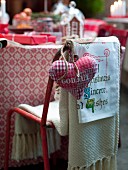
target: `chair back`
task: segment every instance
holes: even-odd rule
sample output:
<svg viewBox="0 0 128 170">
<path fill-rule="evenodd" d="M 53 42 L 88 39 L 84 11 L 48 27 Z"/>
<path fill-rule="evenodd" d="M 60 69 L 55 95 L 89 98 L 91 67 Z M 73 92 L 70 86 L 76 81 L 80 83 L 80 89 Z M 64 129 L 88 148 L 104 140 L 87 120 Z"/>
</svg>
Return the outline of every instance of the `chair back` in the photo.
<svg viewBox="0 0 128 170">
<path fill-rule="evenodd" d="M 126 44 L 128 36 L 128 30 L 118 29 L 119 28 L 114 28 L 112 31 L 112 35 L 117 37 L 119 39 L 121 46 L 127 47 L 126 46 Z"/>
<path fill-rule="evenodd" d="M 98 37 L 104 37 L 111 36 L 112 32 L 112 30 L 115 28 L 111 25 L 107 24 L 103 24 L 99 26 Z"/>
</svg>

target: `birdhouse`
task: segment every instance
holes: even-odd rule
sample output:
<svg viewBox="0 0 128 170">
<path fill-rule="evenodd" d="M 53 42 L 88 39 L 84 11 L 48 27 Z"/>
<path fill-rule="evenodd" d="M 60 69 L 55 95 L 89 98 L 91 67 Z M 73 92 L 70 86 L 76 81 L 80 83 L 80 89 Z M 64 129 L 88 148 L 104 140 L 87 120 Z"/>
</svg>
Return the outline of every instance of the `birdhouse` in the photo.
<svg viewBox="0 0 128 170">
<path fill-rule="evenodd" d="M 61 19 L 62 31 L 62 35 L 64 36 L 68 36 L 77 35 L 81 38 L 83 37 L 84 33 L 84 22 L 85 18 L 81 11 L 75 8 L 76 4 L 74 1 L 71 1 L 69 5 L 70 7 L 69 12 L 62 15 Z"/>
</svg>

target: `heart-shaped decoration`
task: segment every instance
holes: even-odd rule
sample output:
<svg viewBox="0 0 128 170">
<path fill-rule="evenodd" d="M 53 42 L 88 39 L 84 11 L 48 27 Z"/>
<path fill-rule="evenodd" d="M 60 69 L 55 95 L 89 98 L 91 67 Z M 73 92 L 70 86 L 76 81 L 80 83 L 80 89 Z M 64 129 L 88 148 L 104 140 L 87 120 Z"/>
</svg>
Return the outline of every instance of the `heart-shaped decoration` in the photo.
<svg viewBox="0 0 128 170">
<path fill-rule="evenodd" d="M 82 57 L 77 60 L 74 65 L 74 63 L 68 63 L 67 61 L 68 70 L 67 70 L 66 69 L 66 65 L 64 61 L 65 60 L 58 60 L 52 63 L 52 65 L 49 71 L 50 77 L 61 87 L 65 89 L 73 95 L 76 99 L 81 99 L 79 98 L 83 95 L 84 89 L 84 88 L 88 86 L 89 82 L 91 81 L 95 74 L 97 69 L 96 66 L 97 66 L 95 60 L 92 58 L 88 56 L 89 57 Z M 78 78 L 76 68 L 77 67 L 79 71 L 79 76 Z M 64 77 L 63 79 L 60 79 L 66 72 L 67 71 L 67 73 Z M 75 64 L 76 66 L 75 68 Z"/>
</svg>

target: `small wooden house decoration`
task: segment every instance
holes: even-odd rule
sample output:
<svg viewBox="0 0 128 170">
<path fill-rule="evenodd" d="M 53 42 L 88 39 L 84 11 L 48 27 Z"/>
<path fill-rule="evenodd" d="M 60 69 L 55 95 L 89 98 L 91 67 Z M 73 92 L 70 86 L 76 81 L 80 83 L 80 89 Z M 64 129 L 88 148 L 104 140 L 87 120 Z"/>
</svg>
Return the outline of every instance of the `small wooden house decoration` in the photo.
<svg viewBox="0 0 128 170">
<path fill-rule="evenodd" d="M 78 37 L 82 38 L 84 35 L 84 19 L 85 19 L 83 15 L 81 14 L 80 10 L 76 9 L 75 6 L 76 5 L 74 1 L 71 1 L 70 4 L 70 8 L 68 13 L 67 14 L 63 14 L 62 17 L 61 23 L 62 27 L 62 35 L 65 36 L 69 36 L 78 35 Z"/>
</svg>

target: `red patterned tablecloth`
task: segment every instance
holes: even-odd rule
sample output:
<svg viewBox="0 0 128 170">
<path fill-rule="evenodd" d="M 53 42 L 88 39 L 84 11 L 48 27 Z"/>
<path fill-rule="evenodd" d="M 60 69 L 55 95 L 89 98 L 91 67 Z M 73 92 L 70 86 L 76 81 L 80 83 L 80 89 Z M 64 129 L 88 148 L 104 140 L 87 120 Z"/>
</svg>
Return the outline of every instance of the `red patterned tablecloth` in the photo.
<svg viewBox="0 0 128 170">
<path fill-rule="evenodd" d="M 4 164 L 4 157 L 5 141 L 6 112 L 13 106 L 17 106 L 21 103 L 27 103 L 31 105 L 36 105 L 41 104 L 44 98 L 44 96 L 46 85 L 48 78 L 48 70 L 54 55 L 60 47 L 61 46 L 54 45 L 51 45 L 47 46 L 31 46 L 27 49 L 18 47 L 13 47 L 9 46 L 3 49 L 0 49 L 0 169 L 3 168 Z M 16 161 L 10 161 L 9 165 L 12 167 L 24 165 L 29 164 L 34 162 L 33 160 L 25 160 L 17 163 Z M 11 140 L 14 132 L 14 114 L 12 118 L 12 123 L 11 138 Z M 11 153 L 11 149 L 10 147 L 10 151 Z M 35 161 L 37 164 L 37 160 Z"/>
</svg>

